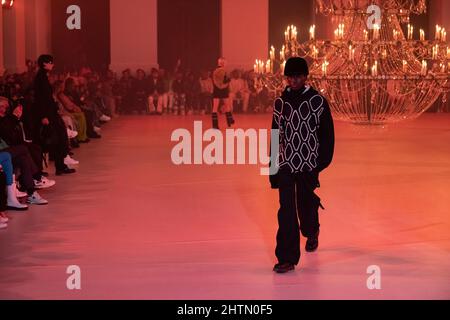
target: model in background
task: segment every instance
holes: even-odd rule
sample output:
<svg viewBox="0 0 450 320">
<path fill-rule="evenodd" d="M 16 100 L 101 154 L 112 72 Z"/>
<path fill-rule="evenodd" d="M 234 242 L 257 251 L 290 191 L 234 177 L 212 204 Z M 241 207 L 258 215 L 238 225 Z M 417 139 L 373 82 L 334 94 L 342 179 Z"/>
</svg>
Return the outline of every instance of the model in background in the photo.
<svg viewBox="0 0 450 320">
<path fill-rule="evenodd" d="M 231 80 L 228 76 L 225 68 L 226 66 L 226 61 L 223 57 L 218 60 L 218 66 L 215 70 L 213 74 L 213 82 L 214 86 L 213 97 L 213 105 L 212 120 L 214 129 L 219 129 L 219 123 L 218 112 L 221 100 L 222 102 L 223 100 L 227 121 L 228 127 L 231 127 L 235 122 L 232 113 L 232 102 L 230 98 L 230 84 Z"/>
</svg>

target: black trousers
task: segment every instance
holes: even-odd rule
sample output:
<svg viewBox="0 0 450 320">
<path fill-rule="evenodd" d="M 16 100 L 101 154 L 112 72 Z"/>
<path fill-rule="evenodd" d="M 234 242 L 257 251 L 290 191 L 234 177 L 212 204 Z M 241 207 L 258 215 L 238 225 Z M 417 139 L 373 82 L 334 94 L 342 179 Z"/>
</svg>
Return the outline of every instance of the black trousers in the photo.
<svg viewBox="0 0 450 320">
<path fill-rule="evenodd" d="M 26 190 L 29 195 L 33 194 L 34 190 L 34 178 L 39 172 L 38 168 L 34 162 L 26 145 L 21 145 L 8 147 L 5 151 L 11 154 L 13 165 L 15 169 L 20 169 L 20 182 L 22 187 Z"/>
<path fill-rule="evenodd" d="M 279 229 L 277 235 L 277 240 L 276 255 L 280 263 L 291 263 L 296 265 L 299 263 L 301 254 L 300 247 L 300 231 L 303 236 L 308 238 L 313 237 L 318 233 L 320 228 L 318 211 L 320 204 L 320 199 L 313 191 L 319 186 L 318 173 L 298 173 L 294 174 L 281 169 L 279 173 L 279 190 L 280 208 L 278 214 Z"/>
</svg>

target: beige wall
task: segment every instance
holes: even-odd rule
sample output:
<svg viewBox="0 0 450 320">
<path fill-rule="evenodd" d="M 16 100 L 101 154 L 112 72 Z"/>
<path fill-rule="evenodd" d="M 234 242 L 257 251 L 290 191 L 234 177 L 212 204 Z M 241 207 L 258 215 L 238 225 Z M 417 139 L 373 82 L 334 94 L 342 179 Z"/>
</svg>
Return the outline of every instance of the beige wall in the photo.
<svg viewBox="0 0 450 320">
<path fill-rule="evenodd" d="M 39 55 L 47 53 L 51 53 L 51 9 L 50 0 L 26 0 L 25 5 L 25 19 L 26 41 L 26 48 L 25 53 L 26 59 L 36 60 Z"/>
<path fill-rule="evenodd" d="M 10 73 L 20 73 L 26 71 L 25 60 L 25 5 L 23 1 L 16 1 L 13 9 L 7 9 L 3 10 L 3 20 L 4 66 Z"/>
<path fill-rule="evenodd" d="M 133 71 L 140 67 L 147 70 L 157 66 L 157 0 L 129 0 L 125 2 L 121 0 L 111 0 L 110 4 L 111 20 L 111 69 L 118 72 L 130 67 Z"/>
<path fill-rule="evenodd" d="M 267 59 L 269 55 L 269 0 L 222 0 L 222 54 L 227 60 L 230 68 L 241 68 L 252 69 L 256 58 Z"/>
</svg>

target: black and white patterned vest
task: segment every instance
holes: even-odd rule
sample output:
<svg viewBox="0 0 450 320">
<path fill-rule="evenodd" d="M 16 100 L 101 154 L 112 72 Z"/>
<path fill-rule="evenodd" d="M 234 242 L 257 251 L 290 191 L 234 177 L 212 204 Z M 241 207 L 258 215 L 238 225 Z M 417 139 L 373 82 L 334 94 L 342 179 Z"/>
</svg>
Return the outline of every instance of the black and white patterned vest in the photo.
<svg viewBox="0 0 450 320">
<path fill-rule="evenodd" d="M 310 172 L 317 168 L 318 164 L 317 160 L 319 156 L 319 142 L 318 131 L 320 124 L 320 118 L 324 110 L 324 105 L 327 101 L 316 91 L 307 85 L 305 91 L 295 93 L 288 87 L 286 94 L 276 100 L 274 111 L 274 120 L 278 125 L 280 132 L 280 146 L 279 163 L 280 169 L 287 168 L 293 173 L 304 172 Z"/>
</svg>

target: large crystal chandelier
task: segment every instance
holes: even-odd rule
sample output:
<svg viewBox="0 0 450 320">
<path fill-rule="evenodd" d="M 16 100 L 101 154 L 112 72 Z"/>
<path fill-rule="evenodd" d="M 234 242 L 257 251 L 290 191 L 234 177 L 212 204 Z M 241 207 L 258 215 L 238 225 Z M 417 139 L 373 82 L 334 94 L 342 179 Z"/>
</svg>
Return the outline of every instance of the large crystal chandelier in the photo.
<svg viewBox="0 0 450 320">
<path fill-rule="evenodd" d="M 311 26 L 309 33 L 310 40 L 300 44 L 297 39 L 298 32 L 296 26 L 289 26 L 285 33 L 285 44 L 280 52 L 280 58 L 276 59 L 275 48 L 271 48 L 269 61 L 257 60 L 254 68 L 263 82 L 269 89 L 278 93 L 284 88 L 283 74 L 285 62 L 290 56 L 299 56 L 307 59 L 310 65 L 310 83 L 320 91 L 330 102 L 335 118 L 361 124 L 382 124 L 417 118 L 426 111 L 441 97 L 445 104 L 450 86 L 449 70 L 450 66 L 450 50 L 446 41 L 446 30 L 437 25 L 434 40 L 426 40 L 424 30 L 416 30 L 409 20 L 410 14 L 420 14 L 426 12 L 425 0 L 316 0 L 317 11 L 332 18 L 338 27 L 335 31 L 333 40 L 321 40 L 315 38 L 316 26 Z M 379 18 L 374 20 L 374 4 L 381 14 Z M 402 25 L 406 28 L 404 33 Z"/>
</svg>

